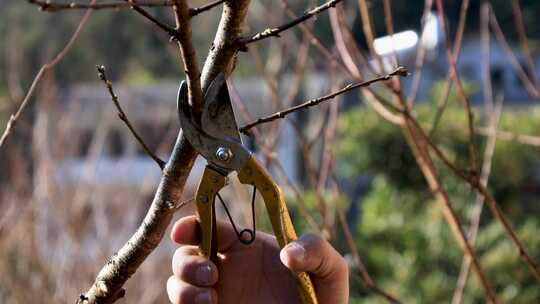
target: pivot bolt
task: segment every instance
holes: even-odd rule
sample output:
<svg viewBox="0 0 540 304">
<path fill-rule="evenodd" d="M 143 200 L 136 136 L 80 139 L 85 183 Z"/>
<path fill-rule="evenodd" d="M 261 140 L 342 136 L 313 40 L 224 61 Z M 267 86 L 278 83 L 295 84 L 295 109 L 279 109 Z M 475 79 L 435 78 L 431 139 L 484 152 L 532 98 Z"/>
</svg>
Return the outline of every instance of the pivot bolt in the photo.
<svg viewBox="0 0 540 304">
<path fill-rule="evenodd" d="M 216 157 L 219 161 L 226 162 L 230 161 L 233 157 L 233 153 L 232 152 L 229 148 L 221 147 L 217 149 L 216 153 Z"/>
</svg>

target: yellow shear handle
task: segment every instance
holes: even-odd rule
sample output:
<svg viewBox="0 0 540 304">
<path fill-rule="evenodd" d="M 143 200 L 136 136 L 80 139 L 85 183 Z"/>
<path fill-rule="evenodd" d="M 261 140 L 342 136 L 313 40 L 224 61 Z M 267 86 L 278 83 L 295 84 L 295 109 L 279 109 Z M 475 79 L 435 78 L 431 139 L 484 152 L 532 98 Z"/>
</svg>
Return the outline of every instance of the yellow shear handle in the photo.
<svg viewBox="0 0 540 304">
<path fill-rule="evenodd" d="M 238 178 L 242 184 L 253 184 L 260 192 L 264 200 L 278 244 L 282 248 L 287 244 L 297 239 L 296 233 L 287 209 L 282 191 L 265 169 L 259 163 L 253 155 L 252 155 L 244 167 L 238 173 Z M 316 304 L 318 303 L 312 282 L 307 272 L 296 273 L 297 279 L 297 286 L 302 303 L 307 304 Z"/>
<path fill-rule="evenodd" d="M 217 265 L 218 261 L 217 254 L 217 241 L 215 207 L 214 200 L 217 193 L 225 184 L 225 177 L 221 174 L 209 167 L 206 167 L 204 171 L 196 193 L 195 200 L 201 228 L 201 241 L 200 248 L 202 255 L 208 258 Z"/>
</svg>

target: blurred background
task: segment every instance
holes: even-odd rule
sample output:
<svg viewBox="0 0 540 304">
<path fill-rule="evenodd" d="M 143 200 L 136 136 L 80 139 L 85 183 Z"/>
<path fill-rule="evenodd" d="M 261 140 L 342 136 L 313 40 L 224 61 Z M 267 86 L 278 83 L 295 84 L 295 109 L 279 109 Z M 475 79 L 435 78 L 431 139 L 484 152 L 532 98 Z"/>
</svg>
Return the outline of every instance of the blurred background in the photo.
<svg viewBox="0 0 540 304">
<path fill-rule="evenodd" d="M 98 79 L 95 66 L 104 64 L 125 112 L 148 146 L 162 158 L 167 159 L 180 128 L 176 114 L 176 92 L 184 74 L 176 44 L 163 32 L 130 9 L 95 10 L 66 57 L 43 76 L 27 108 L 0 153 L 0 303 L 56 302 L 71 303 L 90 286 L 105 260 L 125 243 L 145 216 L 162 172 L 145 153 L 119 118 L 105 86 Z M 473 105 L 478 155 L 490 189 L 533 258 L 540 261 L 540 88 L 537 76 L 540 71 L 540 1 L 445 1 L 441 11 L 432 1 L 350 0 L 288 32 L 250 45 L 247 52 L 240 53 L 229 84 L 239 124 L 339 89 L 351 81 L 387 73 L 399 65 L 407 67 L 411 76 L 394 82 L 431 138 L 456 164 L 467 164 L 467 116 L 461 95 L 452 83 L 447 53 L 452 51 L 465 93 Z M 330 240 L 351 263 L 351 303 L 387 303 L 367 282 L 366 273 L 381 288 L 404 303 L 485 303 L 482 287 L 473 273 L 466 282 L 460 281 L 463 256 L 399 128 L 371 109 L 368 91 L 353 91 L 322 105 L 256 128 L 245 140 L 283 187 L 298 233 L 317 232 Z M 40 11 L 37 6 L 21 0 L 0 0 L 0 122 L 2 132 L 11 114 L 16 111 L 40 67 L 51 60 L 65 46 L 81 19 L 84 10 Z M 477 225 L 476 244 L 479 260 L 502 300 L 512 303 L 539 303 L 539 285 L 490 211 L 480 213 L 482 201 L 470 187 L 437 162 L 436 166 L 466 232 Z M 127 295 L 118 303 L 166 303 L 165 284 L 175 246 L 167 237 L 127 284 Z M 245 33 L 254 33 L 286 22 L 323 1 L 251 1 Z M 222 9 L 218 7 L 192 19 L 194 41 L 201 66 L 212 41 Z M 251 226 L 250 190 L 233 181 L 223 193 L 237 223 Z M 184 192 L 186 201 L 192 197 L 205 161 L 198 159 Z M 170 7 L 147 8 L 154 16 L 169 24 L 175 24 Z M 256 209 L 258 230 L 271 231 L 260 197 Z M 378 84 L 371 89 L 377 94 L 390 99 L 397 93 L 390 85 Z M 178 212 L 177 218 L 195 212 L 191 203 Z M 193 8 L 207 2 L 188 1 Z"/>
</svg>

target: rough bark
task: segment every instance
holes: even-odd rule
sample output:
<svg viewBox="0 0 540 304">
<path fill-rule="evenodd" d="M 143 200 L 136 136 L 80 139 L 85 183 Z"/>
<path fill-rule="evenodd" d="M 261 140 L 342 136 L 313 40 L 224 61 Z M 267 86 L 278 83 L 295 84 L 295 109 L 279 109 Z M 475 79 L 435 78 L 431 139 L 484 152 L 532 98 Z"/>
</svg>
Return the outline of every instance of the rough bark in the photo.
<svg viewBox="0 0 540 304">
<path fill-rule="evenodd" d="M 80 295 L 77 303 L 113 303 L 125 294 L 123 287 L 125 283 L 136 271 L 145 258 L 159 245 L 176 209 L 176 206 L 180 201 L 184 186 L 196 158 L 196 152 L 185 139 L 180 132 L 170 158 L 163 172 L 160 182 L 151 205 L 143 221 L 135 233 L 119 251 L 113 255 L 99 273 L 94 283 L 86 293 Z M 234 58 L 237 51 L 235 42 L 240 36 L 250 0 L 232 0 L 224 3 L 223 12 L 213 45 L 206 60 L 200 80 L 203 90 L 209 86 L 211 80 L 219 73 L 223 72 L 229 74 L 232 70 Z M 186 28 L 179 27 L 181 31 Z"/>
</svg>

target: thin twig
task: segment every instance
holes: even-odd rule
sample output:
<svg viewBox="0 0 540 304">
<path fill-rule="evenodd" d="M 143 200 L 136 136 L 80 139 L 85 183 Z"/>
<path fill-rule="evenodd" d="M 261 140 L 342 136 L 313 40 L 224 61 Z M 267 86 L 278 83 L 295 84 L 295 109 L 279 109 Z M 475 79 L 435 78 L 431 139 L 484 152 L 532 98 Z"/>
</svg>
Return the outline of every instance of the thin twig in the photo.
<svg viewBox="0 0 540 304">
<path fill-rule="evenodd" d="M 62 2 L 64 3 L 39 0 L 27 0 L 28 3 L 33 4 L 39 6 L 40 10 L 48 12 L 55 12 L 63 10 L 92 9 L 90 10 L 117 9 L 128 9 L 135 5 L 142 7 L 169 7 L 173 5 L 173 2 L 170 0 L 137 0 L 139 1 L 132 0 L 128 2 L 116 1 L 107 2 L 99 3 L 78 3 L 74 2 L 68 3 Z"/>
<path fill-rule="evenodd" d="M 450 43 L 449 31 L 446 22 L 442 0 L 436 0 L 436 6 L 446 43 L 446 53 L 449 63 L 449 67 L 451 72 L 451 76 L 463 101 L 465 110 L 467 114 L 468 131 L 468 144 L 470 168 L 474 178 L 478 178 L 477 173 L 478 167 L 477 163 L 476 148 L 474 141 L 475 134 L 474 131 L 474 116 L 471 107 L 470 101 L 465 91 L 457 70 L 456 59 L 453 54 Z"/>
<path fill-rule="evenodd" d="M 12 115 L 10 116 L 9 120 L 0 140 L 0 149 L 15 126 L 19 118 L 26 108 L 36 89 L 39 83 L 45 74 L 63 60 L 67 53 L 71 50 L 91 15 L 92 11 L 88 10 L 84 15 L 78 25 L 67 44 L 65 46 L 56 56 L 53 60 L 43 65 L 35 77 L 30 87 L 17 111 Z M 95 4 L 96 0 L 92 0 L 91 4 Z"/>
<path fill-rule="evenodd" d="M 417 122 L 410 114 L 405 101 L 399 89 L 400 88 L 392 88 L 392 92 L 399 103 L 404 122 L 400 124 L 406 139 L 418 165 L 422 172 L 432 192 L 441 206 L 444 215 L 453 233 L 455 239 L 465 254 L 472 258 L 474 269 L 485 291 L 486 296 L 493 302 L 497 302 L 496 294 L 480 265 L 475 251 L 468 242 L 460 225 L 459 220 L 448 196 L 441 182 L 437 171 L 429 154 L 424 137 L 417 134 L 416 127 L 411 124 L 411 121 Z M 362 14 L 363 29 L 366 37 L 367 43 L 373 56 L 377 57 L 373 47 L 373 37 L 366 0 L 359 0 L 360 9 Z"/>
<path fill-rule="evenodd" d="M 491 77 L 491 35 L 489 29 L 489 20 L 490 16 L 489 11 L 489 6 L 487 1 L 483 1 L 481 5 L 480 14 L 480 34 L 482 58 L 480 65 L 481 65 L 481 75 L 483 86 L 482 93 L 483 91 L 485 113 L 493 113 L 493 89 Z"/>
<path fill-rule="evenodd" d="M 331 171 L 332 183 L 332 191 L 335 198 L 334 200 L 336 205 L 339 221 L 344 233 L 346 242 L 351 252 L 354 261 L 360 273 L 360 275 L 367 289 L 380 296 L 384 297 L 389 302 L 393 304 L 398 304 L 402 302 L 395 296 L 379 287 L 368 271 L 361 257 L 358 249 L 355 243 L 353 235 L 351 231 L 345 215 L 344 208 L 341 203 L 341 194 L 337 180 L 333 160 L 332 161 Z"/>
<path fill-rule="evenodd" d="M 178 21 L 177 24 L 177 28 L 175 28 L 159 20 L 147 11 L 140 5 L 132 0 L 124 0 L 126 5 L 128 5 L 134 10 L 164 31 L 173 39 L 177 41 L 182 40 L 181 35 L 186 34 L 176 29 L 178 28 Z M 186 22 L 192 17 L 209 10 L 214 7 L 222 3 L 225 0 L 219 0 L 209 3 L 198 8 L 187 8 L 187 12 L 183 18 Z M 173 0 L 171 6 L 175 7 L 175 1 Z"/>
<path fill-rule="evenodd" d="M 147 154 L 155 161 L 162 171 L 164 169 L 166 162 L 161 159 L 151 151 L 151 150 L 146 144 L 141 137 L 135 130 L 121 106 L 119 102 L 118 96 L 114 92 L 112 82 L 107 79 L 105 68 L 102 64 L 101 66 L 97 66 L 98 75 L 99 79 L 103 81 L 106 86 L 112 100 L 118 112 L 118 116 L 124 123 L 142 147 Z"/>
<path fill-rule="evenodd" d="M 522 11 L 519 0 L 513 0 L 512 3 L 514 19 L 516 27 L 516 31 L 518 35 L 524 54 L 527 60 L 528 71 L 529 75 L 532 79 L 532 81 L 536 88 L 538 88 L 538 79 L 534 62 L 529 45 L 527 37 L 524 23 L 524 19 Z"/>
<path fill-rule="evenodd" d="M 216 0 L 209 3 L 196 8 L 191 8 L 189 9 L 189 13 L 191 17 L 195 16 L 201 13 L 209 10 L 223 3 L 226 0 Z"/>
<path fill-rule="evenodd" d="M 521 134 L 513 132 L 501 130 L 497 130 L 494 134 L 498 139 L 502 140 L 511 141 L 515 141 L 521 144 L 527 145 L 535 147 L 540 147 L 540 137 L 525 134 Z M 475 127 L 477 134 L 485 136 L 491 136 L 495 131 L 490 128 L 486 127 Z"/>
<path fill-rule="evenodd" d="M 299 209 L 303 216 L 311 227 L 317 231 L 321 231 L 315 220 L 308 210 L 307 204 L 304 197 L 296 185 L 294 184 L 286 173 L 281 163 L 274 153 L 270 149 L 264 138 L 257 128 L 253 128 L 252 132 L 255 140 L 260 147 L 262 153 L 269 163 L 273 165 L 284 180 L 288 187 L 293 190 L 295 196 L 298 202 Z M 245 104 L 239 95 L 234 85 L 230 85 L 229 88 L 233 102 L 237 105 L 240 112 L 245 120 L 252 120 L 251 116 L 247 110 Z"/>
<path fill-rule="evenodd" d="M 48 12 L 55 12 L 65 10 L 72 10 L 89 9 L 94 10 L 117 9 L 130 9 L 136 7 L 171 7 L 174 5 L 174 1 L 170 0 L 141 0 L 119 1 L 114 1 L 98 3 L 94 4 L 90 3 L 79 3 L 75 2 L 67 3 L 63 3 L 39 0 L 26 0 L 28 3 L 39 6 L 40 10 Z M 199 7 L 189 9 L 189 15 L 192 17 L 209 10 L 223 3 L 225 0 L 216 0 Z"/>
<path fill-rule="evenodd" d="M 495 110 L 491 113 L 490 122 L 490 129 L 494 131 L 491 136 L 488 137 L 484 154 L 484 158 L 482 166 L 482 170 L 479 182 L 486 187 L 488 183 L 492 165 L 492 161 L 495 149 L 496 141 L 496 133 L 502 110 L 503 100 L 502 96 L 498 96 L 497 104 Z M 473 247 L 475 244 L 480 224 L 480 220 L 484 204 L 484 197 L 479 193 L 477 193 L 472 217 L 470 227 L 468 231 L 468 238 Z M 470 258 L 464 255 L 462 262 L 456 288 L 453 295 L 452 304 L 460 304 L 462 300 L 463 292 L 465 288 L 469 273 L 471 264 Z"/>
<path fill-rule="evenodd" d="M 409 108 L 412 108 L 416 100 L 418 92 L 422 78 L 422 74 L 426 55 L 426 48 L 423 43 L 419 43 L 418 48 L 416 53 L 415 66 L 414 74 L 412 79 L 411 84 L 410 92 L 407 98 L 407 103 Z M 420 37 L 420 41 L 423 41 L 425 37 L 426 31 L 424 30 L 426 25 L 425 22 L 430 13 L 433 4 L 433 0 L 426 0 L 425 3 L 422 19 L 425 21 L 422 24 L 422 36 Z"/>
<path fill-rule="evenodd" d="M 272 81 L 272 77 L 264 67 L 262 63 L 261 55 L 257 45 L 254 45 L 253 50 L 249 53 L 253 53 L 255 60 L 258 64 L 256 65 L 266 82 L 270 90 L 272 101 L 278 108 L 283 107 L 283 103 L 279 96 L 278 88 L 276 82 Z M 316 193 L 317 206 L 323 220 L 323 229 L 327 230 L 326 220 L 327 218 L 326 205 L 323 198 Z M 280 125 L 275 125 L 273 132 L 267 132 L 275 134 L 273 135 L 270 140 L 266 140 L 267 146 L 270 151 L 272 149 L 272 145 L 276 144 L 280 134 Z M 304 52 L 303 55 L 299 53 L 297 64 L 297 74 L 298 72 L 298 66 L 303 66 L 307 60 L 308 48 L 304 48 Z M 304 141 L 299 145 L 304 150 L 308 146 L 303 137 L 299 139 Z M 294 130 L 298 132 L 299 128 L 297 124 L 293 121 L 290 121 L 291 125 L 293 126 Z M 300 87 L 300 82 L 297 80 L 297 86 L 291 89 L 298 91 Z"/>
<path fill-rule="evenodd" d="M 490 20 L 491 28 L 494 34 L 500 45 L 506 53 L 510 63 L 514 69 L 524 86 L 531 96 L 537 99 L 540 99 L 540 90 L 533 82 L 527 74 L 524 69 L 521 65 L 516 55 L 510 46 L 499 24 L 496 16 L 491 5 L 490 6 Z"/>
<path fill-rule="evenodd" d="M 323 102 L 334 98 L 335 97 L 344 93 L 360 87 L 365 87 L 377 82 L 389 80 L 394 76 L 400 76 L 404 77 L 408 75 L 407 69 L 403 67 L 398 67 L 392 72 L 386 75 L 382 76 L 363 82 L 358 83 L 350 84 L 343 88 L 337 91 L 327 95 L 318 98 L 312 99 L 299 105 L 291 107 L 282 111 L 260 118 L 255 121 L 251 122 L 240 128 L 240 132 L 244 133 L 246 134 L 248 130 L 257 125 L 269 122 L 275 120 L 283 118 L 289 114 L 309 107 L 315 106 Z"/>
<path fill-rule="evenodd" d="M 433 142 L 427 135 L 416 119 L 414 119 L 406 109 L 403 113 L 407 117 L 407 121 L 411 122 L 421 138 L 433 151 L 440 160 L 458 177 L 462 179 L 482 194 L 492 213 L 499 222 L 501 223 L 507 234 L 519 251 L 521 257 L 528 266 L 539 283 L 540 281 L 540 267 L 536 261 L 529 255 L 525 247 L 519 238 L 501 209 L 500 209 L 496 200 L 487 189 L 479 182 L 478 177 L 474 175 L 471 178 L 471 174 L 468 171 L 462 170 L 456 167 Z"/>
<path fill-rule="evenodd" d="M 92 285 L 76 302 L 82 304 L 113 303 L 125 294 L 124 284 L 132 276 L 147 257 L 159 244 L 177 209 L 171 202 L 179 202 L 188 176 L 193 167 L 197 153 L 180 131 L 168 162 L 164 169 L 160 182 L 148 211 L 141 224 L 133 235 L 101 269 Z M 249 0 L 225 1 L 223 11 L 214 42 L 215 48 L 211 50 L 205 63 L 201 77 L 201 86 L 207 87 L 218 73 L 231 72 L 226 68 L 231 66 L 236 50 L 223 48 L 226 42 L 237 40 L 245 21 Z M 189 24 L 185 19 L 186 27 L 181 27 L 181 31 L 190 31 Z M 183 15 L 189 14 L 182 9 L 187 5 L 179 5 Z M 181 37 L 188 39 L 187 34 Z M 179 39 L 180 44 L 185 42 Z M 195 66 L 194 62 L 188 65 Z M 200 107 L 201 105 L 194 104 L 194 106 Z"/>
<path fill-rule="evenodd" d="M 374 44 L 375 35 L 373 29 L 370 11 L 369 12 L 370 7 L 366 0 L 359 0 L 358 3 L 361 18 L 362 28 L 369 51 L 371 55 L 377 63 L 379 67 L 380 71 L 384 71 L 384 66 L 381 58 L 379 54 L 375 51 Z"/>
<path fill-rule="evenodd" d="M 131 3 L 130 0 L 123 0 L 127 3 L 131 4 L 133 9 L 134 10 L 164 31 L 172 38 L 179 40 L 179 31 L 171 26 L 166 24 L 162 22 L 156 18 L 143 8 L 136 5 L 132 5 L 132 1 Z"/>
<path fill-rule="evenodd" d="M 340 56 L 341 60 L 337 60 L 320 42 L 316 45 L 327 58 L 343 71 L 348 74 L 357 81 L 364 81 L 363 76 L 354 60 L 355 54 L 362 66 L 367 66 L 370 71 L 374 74 L 376 73 L 371 64 L 368 63 L 367 59 L 358 48 L 352 33 L 350 29 L 344 21 L 344 16 L 343 8 L 338 6 L 329 13 L 333 35 L 336 44 L 336 48 Z M 363 100 L 385 119 L 390 122 L 397 125 L 402 124 L 402 117 L 392 112 L 399 112 L 400 110 L 394 105 L 369 87 L 365 87 L 361 92 L 365 98 Z M 319 41 L 317 37 L 302 24 L 299 26 L 303 30 L 304 34 L 309 36 L 316 41 Z"/>
<path fill-rule="evenodd" d="M 379 72 L 377 73 L 382 73 L 386 72 L 385 64 L 384 64 L 380 54 L 375 51 L 374 44 L 374 38 L 375 36 L 372 24 L 370 10 L 370 4 L 365 0 L 359 0 L 358 3 L 361 17 L 362 25 L 363 32 L 365 36 L 365 40 L 367 44 L 370 54 L 375 60 L 377 64 Z M 393 85 L 393 83 L 388 83 L 387 86 L 393 94 L 394 99 L 397 99 L 402 107 L 406 107 L 406 103 L 401 101 L 403 101 L 403 96 L 401 92 L 399 87 Z M 382 103 L 382 101 L 379 97 L 379 102 Z"/>
<path fill-rule="evenodd" d="M 383 0 L 383 6 L 385 25 L 387 33 L 392 40 L 395 34 L 393 18 L 392 13 L 392 5 L 390 0 Z M 396 49 L 392 47 L 392 65 L 396 66 L 400 66 L 400 61 Z M 391 83 L 396 90 L 401 91 L 401 78 L 393 78 Z"/>
<path fill-rule="evenodd" d="M 406 139 L 415 157 L 415 159 L 425 178 L 431 191 L 441 205 L 442 210 L 455 238 L 465 255 L 471 258 L 473 269 L 474 269 L 487 297 L 489 298 L 490 302 L 498 303 L 496 294 L 493 288 L 479 262 L 476 252 L 467 239 L 461 225 L 451 201 L 445 188 L 440 179 L 439 175 L 428 150 L 430 143 L 429 139 L 425 134 L 423 130 L 416 125 L 416 121 L 409 113 L 407 108 L 404 113 L 406 121 L 402 128 Z"/>
<path fill-rule="evenodd" d="M 429 132 L 431 138 L 433 137 L 436 131 L 440 121 L 446 109 L 448 102 L 453 82 L 453 79 L 451 75 L 452 72 L 449 68 L 446 78 L 444 82 L 444 87 L 437 103 L 437 108 L 436 112 L 434 116 L 432 127 Z M 453 51 L 453 55 L 457 63 L 459 59 L 462 48 L 462 44 L 464 31 L 469 8 L 469 0 L 464 0 L 461 5 L 460 12 L 459 22 L 454 41 Z"/>
<path fill-rule="evenodd" d="M 330 8 L 332 8 L 343 0 L 331 0 L 317 7 L 306 12 L 301 16 L 287 23 L 277 27 L 273 28 L 268 28 L 261 32 L 251 36 L 247 38 L 241 39 L 238 41 L 241 46 L 245 47 L 245 45 L 264 39 L 270 37 L 279 37 L 279 33 L 280 33 L 293 27 Z"/>
</svg>

